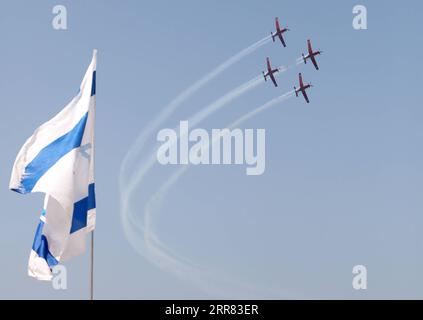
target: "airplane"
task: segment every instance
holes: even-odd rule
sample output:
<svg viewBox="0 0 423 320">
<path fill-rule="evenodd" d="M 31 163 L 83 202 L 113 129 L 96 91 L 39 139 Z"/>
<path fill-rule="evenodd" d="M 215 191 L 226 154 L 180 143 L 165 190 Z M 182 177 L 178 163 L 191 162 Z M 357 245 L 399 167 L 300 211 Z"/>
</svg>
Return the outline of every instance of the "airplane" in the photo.
<svg viewBox="0 0 423 320">
<path fill-rule="evenodd" d="M 276 88 L 278 86 L 276 80 L 274 76 L 274 73 L 279 72 L 279 68 L 273 69 L 272 68 L 270 62 L 270 60 L 267 56 L 267 72 L 265 73 L 264 71 L 262 72 L 265 80 L 266 82 L 267 80 L 268 75 L 270 77 L 272 81 Z"/>
<path fill-rule="evenodd" d="M 271 32 L 271 34 L 273 42 L 275 42 L 275 37 L 278 36 L 280 40 L 284 47 L 286 47 L 286 44 L 283 37 L 283 33 L 287 31 L 289 31 L 288 27 L 284 28 L 281 29 L 279 22 L 279 20 L 277 17 L 275 19 L 276 31 L 275 33 Z"/>
<path fill-rule="evenodd" d="M 308 54 L 305 56 L 303 53 L 302 56 L 305 64 L 307 63 L 307 59 L 311 59 L 312 62 L 316 69 L 316 70 L 320 70 L 319 69 L 317 62 L 315 58 L 316 55 L 319 55 L 324 52 L 323 51 L 319 51 L 313 52 L 312 46 L 311 44 L 311 40 L 307 40 L 308 48 Z"/>
<path fill-rule="evenodd" d="M 300 74 L 299 72 L 299 83 L 300 87 L 298 89 L 294 86 L 295 93 L 298 98 L 298 94 L 300 91 L 303 95 L 307 103 L 309 103 L 309 99 L 305 91 L 313 85 L 309 84 L 304 85 L 301 72 Z"/>
</svg>

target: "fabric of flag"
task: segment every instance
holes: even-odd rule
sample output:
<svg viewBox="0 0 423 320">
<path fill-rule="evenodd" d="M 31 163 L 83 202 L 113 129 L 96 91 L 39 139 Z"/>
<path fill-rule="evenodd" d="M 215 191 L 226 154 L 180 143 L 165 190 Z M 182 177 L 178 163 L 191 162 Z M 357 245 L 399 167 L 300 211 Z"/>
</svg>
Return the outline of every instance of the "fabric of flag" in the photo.
<svg viewBox="0 0 423 320">
<path fill-rule="evenodd" d="M 62 262 L 85 251 L 86 235 L 94 229 L 96 204 L 95 200 L 94 167 L 94 132 L 96 93 L 96 67 L 97 51 L 94 50 L 93 57 L 81 84 L 79 92 L 65 108 L 53 118 L 36 129 L 32 136 L 27 140 L 21 149 L 14 163 L 10 183 L 10 189 L 22 194 L 41 192 L 45 194 L 44 205 L 36 232 L 29 260 L 28 274 L 40 280 L 52 280 L 52 267 Z"/>
</svg>

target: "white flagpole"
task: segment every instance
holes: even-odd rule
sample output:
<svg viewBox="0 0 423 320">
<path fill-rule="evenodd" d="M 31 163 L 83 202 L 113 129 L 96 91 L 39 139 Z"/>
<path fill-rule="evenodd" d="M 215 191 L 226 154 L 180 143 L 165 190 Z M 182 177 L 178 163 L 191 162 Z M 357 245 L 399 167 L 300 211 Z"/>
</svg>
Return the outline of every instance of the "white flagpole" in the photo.
<svg viewBox="0 0 423 320">
<path fill-rule="evenodd" d="M 90 255 L 90 278 L 89 280 L 90 300 L 94 300 L 94 294 L 93 296 L 94 290 L 93 291 L 94 287 L 94 231 L 95 230 L 91 231 L 91 236 Z"/>
</svg>

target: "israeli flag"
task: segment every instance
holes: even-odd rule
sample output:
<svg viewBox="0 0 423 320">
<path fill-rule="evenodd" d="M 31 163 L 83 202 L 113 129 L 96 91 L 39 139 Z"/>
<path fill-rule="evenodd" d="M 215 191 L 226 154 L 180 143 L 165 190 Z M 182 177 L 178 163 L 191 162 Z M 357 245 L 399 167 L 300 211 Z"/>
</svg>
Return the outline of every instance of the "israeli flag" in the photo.
<svg viewBox="0 0 423 320">
<path fill-rule="evenodd" d="M 81 84 L 79 92 L 65 108 L 53 118 L 39 127 L 25 143 L 18 154 L 13 167 L 10 183 L 10 189 L 22 194 L 37 192 L 45 193 L 44 205 L 36 232 L 29 260 L 28 274 L 40 280 L 52 280 L 52 267 L 62 262 L 85 251 L 86 235 L 94 229 L 96 204 L 95 200 L 94 167 L 94 132 L 96 92 L 96 67 L 97 51 L 94 50 L 93 57 Z"/>
</svg>

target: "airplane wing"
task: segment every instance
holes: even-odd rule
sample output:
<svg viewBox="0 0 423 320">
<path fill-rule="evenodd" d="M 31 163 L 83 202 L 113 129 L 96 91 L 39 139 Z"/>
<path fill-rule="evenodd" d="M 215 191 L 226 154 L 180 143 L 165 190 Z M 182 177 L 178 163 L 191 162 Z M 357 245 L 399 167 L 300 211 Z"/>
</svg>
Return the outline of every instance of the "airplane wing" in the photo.
<svg viewBox="0 0 423 320">
<path fill-rule="evenodd" d="M 307 103 L 309 103 L 309 99 L 305 90 L 302 90 L 302 93 Z"/>
<path fill-rule="evenodd" d="M 301 72 L 300 74 L 299 72 L 299 82 L 300 88 L 304 87 L 302 76 Z"/>
<path fill-rule="evenodd" d="M 270 73 L 269 75 L 272 81 L 276 88 L 278 86 L 275 78 L 273 73 Z"/>
<path fill-rule="evenodd" d="M 276 16 L 275 21 L 276 29 L 278 33 L 281 31 L 279 21 L 279 20 Z"/>
<path fill-rule="evenodd" d="M 283 37 L 281 33 L 279 33 L 279 38 L 282 43 L 285 48 L 286 46 L 286 44 Z"/>
<path fill-rule="evenodd" d="M 308 52 L 311 56 L 313 53 L 313 48 L 312 50 L 311 40 L 307 40 L 308 46 Z"/>
<path fill-rule="evenodd" d="M 316 60 L 314 55 L 313 55 L 310 57 L 312 62 L 316 69 L 317 70 L 319 70 L 319 68 Z"/>
</svg>

